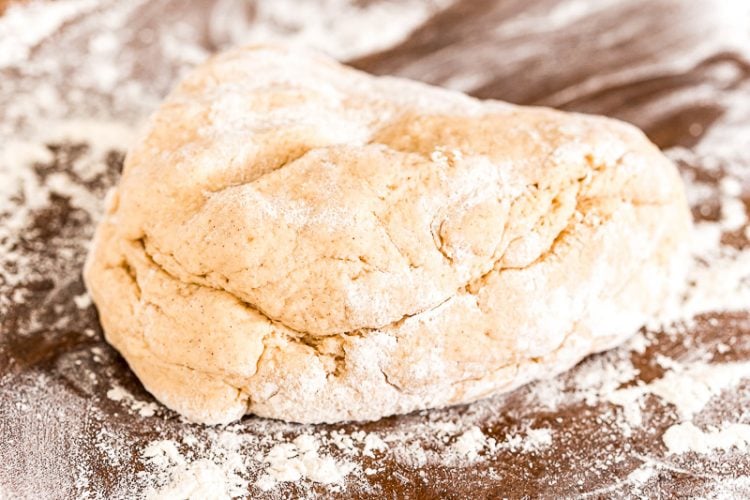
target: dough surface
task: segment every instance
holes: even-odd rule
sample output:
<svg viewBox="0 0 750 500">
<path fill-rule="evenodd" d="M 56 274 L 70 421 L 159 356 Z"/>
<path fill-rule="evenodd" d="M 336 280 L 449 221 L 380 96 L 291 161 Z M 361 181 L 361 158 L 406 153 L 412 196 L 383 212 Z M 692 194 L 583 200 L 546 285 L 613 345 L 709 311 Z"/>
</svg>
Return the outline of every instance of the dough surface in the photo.
<svg viewBox="0 0 750 500">
<path fill-rule="evenodd" d="M 677 169 L 636 128 L 611 119 L 477 100 L 461 94 L 406 80 L 366 75 L 310 51 L 274 46 L 250 46 L 216 56 L 189 74 L 164 102 L 128 154 L 122 176 L 98 228 L 84 274 L 107 336 L 155 398 L 192 420 L 210 424 L 234 421 L 247 413 L 299 422 L 327 422 L 375 419 L 392 414 L 473 401 L 570 368 L 588 354 L 613 347 L 638 330 L 679 287 L 686 265 L 690 215 Z"/>
</svg>

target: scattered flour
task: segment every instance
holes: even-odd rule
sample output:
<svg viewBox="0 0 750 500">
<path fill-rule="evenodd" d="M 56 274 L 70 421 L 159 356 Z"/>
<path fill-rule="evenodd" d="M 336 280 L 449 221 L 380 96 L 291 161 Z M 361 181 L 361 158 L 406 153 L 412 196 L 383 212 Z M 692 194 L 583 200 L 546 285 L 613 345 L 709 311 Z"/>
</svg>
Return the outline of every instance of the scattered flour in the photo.
<svg viewBox="0 0 750 500">
<path fill-rule="evenodd" d="M 507 449 L 514 452 L 525 452 L 527 453 L 540 451 L 552 445 L 553 436 L 550 428 L 535 428 L 533 429 L 528 429 L 525 436 L 515 435 L 510 436 L 504 441 L 496 445 L 496 449 Z"/>
<path fill-rule="evenodd" d="M 727 424 L 718 429 L 712 429 L 705 432 L 700 429 L 691 422 L 685 422 L 671 426 L 667 429 L 662 438 L 667 448 L 668 452 L 678 454 L 687 452 L 706 453 L 718 449 L 727 451 L 735 448 L 745 452 L 750 441 L 750 425 L 738 423 Z"/>
<path fill-rule="evenodd" d="M 153 49 L 173 65 L 147 84 L 130 77 L 133 61 L 117 56 L 125 44 L 133 13 L 146 2 L 74 0 L 11 5 L 0 19 L 0 71 L 18 71 L 22 78 L 2 81 L 0 137 L 0 317 L 12 306 L 25 304 L 34 293 L 26 284 L 52 279 L 51 298 L 76 282 L 92 225 L 100 213 L 105 190 L 112 182 L 109 155 L 123 153 L 138 126 L 179 74 L 208 55 L 197 34 L 178 21 L 157 36 L 152 28 L 142 30 L 137 37 L 156 40 Z M 227 428 L 197 429 L 184 423 L 175 436 L 168 417 L 158 404 L 137 397 L 96 370 L 80 370 L 85 378 L 100 376 L 108 398 L 148 421 L 160 438 L 124 444 L 116 427 L 108 427 L 107 416 L 59 380 L 32 372 L 33 379 L 13 378 L 10 408 L 0 408 L 0 423 L 13 421 L 26 441 L 0 443 L 3 456 L 34 441 L 40 423 L 56 419 L 68 432 L 83 436 L 92 421 L 100 425 L 91 449 L 121 476 L 113 497 L 182 498 L 234 498 L 282 493 L 289 482 L 304 492 L 311 485 L 336 491 L 351 481 L 363 482 L 383 472 L 381 461 L 389 460 L 407 468 L 480 466 L 499 453 L 532 456 L 565 444 L 565 432 L 519 414 L 504 422 L 503 397 L 478 402 L 465 412 L 449 410 L 411 418 L 379 432 L 329 430 L 251 419 Z M 747 98 L 728 105 L 731 112 L 718 121 L 694 149 L 675 148 L 667 152 L 678 162 L 726 174 L 719 184 L 700 180 L 688 169 L 685 178 L 689 202 L 699 213 L 710 212 L 710 202 L 718 200 L 718 217 L 697 223 L 692 247 L 693 261 L 687 293 L 624 347 L 586 360 L 570 376 L 541 381 L 524 388 L 526 409 L 544 412 L 575 406 L 598 408 L 604 401 L 619 407 L 622 416 L 602 423 L 626 437 L 650 424 L 647 395 L 674 407 L 677 419 L 661 437 L 669 454 L 745 451 L 750 443 L 750 424 L 724 421 L 699 427 L 693 421 L 720 396 L 750 377 L 750 363 L 654 357 L 664 374 L 644 384 L 630 356 L 644 354 L 655 341 L 654 330 L 681 336 L 695 324 L 696 316 L 716 311 L 743 311 L 750 305 L 750 247 L 724 242 L 727 232 L 749 238 L 744 197 L 749 184 L 746 143 Z M 326 0 L 321 12 L 288 0 L 262 3 L 251 16 L 242 2 L 220 1 L 208 17 L 210 40 L 220 47 L 245 41 L 282 37 L 317 46 L 339 57 L 354 57 L 398 42 L 425 18 L 453 3 L 448 0 L 373 3 Z M 86 461 L 87 455 L 61 435 L 49 433 L 44 457 L 30 456 L 24 470 L 0 471 L 0 498 L 15 498 L 27 485 L 60 497 L 82 497 L 95 488 L 96 475 Z M 61 197 L 87 218 L 82 230 L 43 242 L 62 259 L 50 261 L 18 249 L 32 231 L 35 214 L 53 207 L 52 199 Z M 88 59 L 79 63 L 60 60 L 58 47 L 45 48 L 44 39 L 64 24 L 76 20 L 77 29 L 59 40 L 60 47 L 88 37 Z M 630 485 L 644 485 L 668 464 L 647 459 L 626 477 Z M 19 335 L 46 335 L 49 322 L 34 313 L 19 328 Z M 90 296 L 78 289 L 60 319 L 90 309 Z M 37 475 L 51 464 L 62 469 L 74 484 L 58 485 L 54 474 Z M 60 144 L 85 146 L 73 156 L 53 151 Z M 489 435 L 492 424 L 511 429 L 500 442 Z M 749 488 L 750 478 L 734 478 L 737 488 Z M 131 460 L 133 451 L 143 470 L 134 474 Z M 102 351 L 90 349 L 91 360 L 100 364 Z M 627 450 L 612 450 L 613 461 L 627 456 Z M 60 75 L 74 74 L 66 92 Z M 65 164 L 48 172 L 43 170 L 63 157 Z M 718 343 L 716 351 L 725 355 L 733 347 Z M 0 378 L 0 391 L 10 391 L 11 383 Z M 96 384 L 79 384 L 78 389 L 95 390 Z M 343 11 L 351 23 L 335 22 Z M 27 74 L 27 59 L 33 52 L 35 60 Z M 77 360 L 65 369 L 75 372 Z M 450 161 L 445 151 L 435 154 Z M 96 333 L 87 327 L 87 339 Z M 15 474 L 24 483 L 17 488 Z"/>
<path fill-rule="evenodd" d="M 19 3 L 11 3 L 0 19 L 0 67 L 7 65 L 25 62 L 28 58 L 32 48 L 60 27 L 64 23 L 76 17 L 97 7 L 97 0 L 73 0 L 65 2 L 34 2 L 23 6 Z"/>
<path fill-rule="evenodd" d="M 388 446 L 377 434 L 370 433 L 365 436 L 364 441 L 364 447 L 362 451 L 363 456 L 375 458 L 375 452 L 382 452 L 387 450 Z"/>
<path fill-rule="evenodd" d="M 154 500 L 160 499 L 221 500 L 240 497 L 246 492 L 247 482 L 236 473 L 237 465 L 242 463 L 242 459 L 236 452 L 222 461 L 218 461 L 207 458 L 200 458 L 189 462 L 179 451 L 177 443 L 171 440 L 161 440 L 150 443 L 141 454 L 156 472 L 159 482 L 166 482 L 160 487 L 149 487 L 145 492 L 145 497 Z"/>
<path fill-rule="evenodd" d="M 117 384 L 107 391 L 107 397 L 111 400 L 124 403 L 129 407 L 131 411 L 137 413 L 142 417 L 150 417 L 155 415 L 161 408 L 157 403 L 141 401 L 137 399 L 129 392 Z"/>
<path fill-rule="evenodd" d="M 227 0 L 219 0 L 211 20 L 211 28 L 216 40 L 226 45 L 232 45 L 283 40 L 288 43 L 295 43 L 315 47 L 341 59 L 348 59 L 386 48 L 400 42 L 416 27 L 426 19 L 455 2 L 455 0 L 389 0 L 373 2 L 353 2 L 349 0 L 323 0 L 316 2 L 301 2 L 294 0 L 278 0 L 255 3 L 255 9 L 252 16 L 248 16 L 246 3 Z"/>
<path fill-rule="evenodd" d="M 244 492 L 236 478 L 228 477 L 222 469 L 212 461 L 208 459 L 199 459 L 187 466 L 181 467 L 178 471 L 173 471 L 170 483 L 166 486 L 157 491 L 151 490 L 146 492 L 146 497 L 152 499 L 224 500 L 241 496 Z"/>
<path fill-rule="evenodd" d="M 321 457 L 318 452 L 319 443 L 313 435 L 303 434 L 294 439 L 291 443 L 281 443 L 276 445 L 266 454 L 264 461 L 268 466 L 264 475 L 260 477 L 256 484 L 260 489 L 266 491 L 275 487 L 278 482 L 298 481 L 304 478 L 321 484 L 341 483 L 347 474 L 355 468 L 354 464 L 346 462 L 340 463 L 329 457 Z"/>
<path fill-rule="evenodd" d="M 750 363 L 730 363 L 708 364 L 700 362 L 683 365 L 673 362 L 673 367 L 661 377 L 649 383 L 617 390 L 605 396 L 608 401 L 623 407 L 628 424 L 639 426 L 643 423 L 640 408 L 643 396 L 651 394 L 674 406 L 681 421 L 688 421 L 703 409 L 712 398 L 719 395 L 725 390 L 737 385 L 741 380 L 750 376 Z"/>
<path fill-rule="evenodd" d="M 456 453 L 467 458 L 468 460 L 472 461 L 477 459 L 480 452 L 487 446 L 486 437 L 478 427 L 473 426 L 458 437 L 452 448 Z"/>
<path fill-rule="evenodd" d="M 87 291 L 81 294 L 74 297 L 73 299 L 76 305 L 80 309 L 86 309 L 92 305 L 92 301 L 90 296 Z"/>
<path fill-rule="evenodd" d="M 632 471 L 628 476 L 627 480 L 632 483 L 638 485 L 646 483 L 653 475 L 657 469 L 652 465 L 647 463 Z"/>
<path fill-rule="evenodd" d="M 159 440 L 151 443 L 144 449 L 142 455 L 153 465 L 163 468 L 172 465 L 182 466 L 185 465 L 185 459 L 179 451 L 175 442 L 170 440 Z"/>
</svg>

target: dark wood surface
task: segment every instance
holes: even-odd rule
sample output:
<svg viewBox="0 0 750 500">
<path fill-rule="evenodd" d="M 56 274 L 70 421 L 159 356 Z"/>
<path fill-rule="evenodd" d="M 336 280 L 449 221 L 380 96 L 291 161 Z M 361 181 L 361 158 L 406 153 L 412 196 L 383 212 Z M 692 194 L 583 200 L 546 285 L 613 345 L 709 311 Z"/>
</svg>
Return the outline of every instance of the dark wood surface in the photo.
<svg viewBox="0 0 750 500">
<path fill-rule="evenodd" d="M 750 138 L 750 112 L 736 119 L 735 105 L 750 93 L 750 62 L 730 36 L 738 21 L 728 2 L 663 0 L 584 2 L 544 0 L 460 0 L 434 16 L 394 47 L 355 58 L 350 64 L 376 74 L 393 74 L 460 89 L 477 96 L 614 116 L 638 125 L 662 148 L 683 147 L 690 152 L 717 123 L 731 123 L 727 133 Z M 101 499 L 124 494 L 118 473 L 143 468 L 136 456 L 117 465 L 105 462 L 95 446 L 95 437 L 105 426 L 135 450 L 156 437 L 177 437 L 187 429 L 201 437 L 203 429 L 183 423 L 168 410 L 146 420 L 105 397 L 114 380 L 141 400 L 152 401 L 118 355 L 103 340 L 94 307 L 78 308 L 72 298 L 85 292 L 79 273 L 85 254 L 84 235 L 91 235 L 92 218 L 62 197 L 55 197 L 33 214 L 15 250 L 25 256 L 31 272 L 18 283 L 0 283 L 0 293 L 8 298 L 22 290 L 25 303 L 5 302 L 0 311 L 0 445 L 0 485 L 15 496 L 77 498 L 85 491 Z M 481 404 L 488 417 L 477 420 L 484 433 L 500 441 L 525 422 L 551 428 L 555 437 L 550 447 L 530 455 L 503 450 L 470 467 L 412 466 L 388 457 L 360 458 L 363 467 L 386 464 L 375 474 L 347 482 L 340 492 L 313 485 L 290 484 L 268 495 L 276 497 L 320 496 L 391 498 L 534 498 L 643 496 L 669 498 L 712 496 L 717 484 L 750 473 L 750 456 L 738 451 L 714 455 L 667 456 L 659 436 L 676 419 L 673 407 L 649 400 L 645 414 L 648 423 L 625 438 L 612 423 L 620 410 L 609 404 L 588 405 L 580 401 L 548 411 L 528 406 L 529 387 Z M 714 361 L 750 360 L 750 317 L 748 313 L 704 314 L 687 332 L 658 336 L 643 354 L 629 353 L 642 381 L 649 382 L 665 371 L 655 360 L 657 352 L 678 359 L 696 351 L 714 353 Z M 128 20 L 130 29 L 159 31 L 179 19 L 196 29 L 192 36 L 210 52 L 229 43 L 209 30 L 211 3 L 160 0 L 139 6 Z M 54 72 L 74 74 L 76 66 L 88 56 L 87 41 L 106 27 L 89 25 L 85 16 L 66 23 L 31 52 L 31 60 L 57 51 L 62 65 Z M 164 95 L 180 70 L 162 53 L 135 38 L 123 56 L 134 58 L 132 78 L 145 83 L 151 95 Z M 381 431 L 412 426 L 437 418 L 457 418 L 476 409 L 471 406 L 322 429 Z M 3 109 L 16 96 L 47 80 L 67 91 L 76 81 L 49 80 L 42 69 L 35 73 L 0 68 L 0 79 L 17 82 L 2 88 L 0 118 L 11 124 Z M 81 144 L 49 144 L 53 159 L 37 166 L 39 179 L 69 168 Z M 33 396 L 29 377 L 41 374 L 65 388 L 79 415 L 59 415 L 67 408 L 46 392 Z M 98 198 L 116 181 L 127 142 L 108 154 L 109 171 L 83 183 Z M 750 385 L 742 384 L 716 410 L 743 419 L 750 399 Z M 704 150 L 679 165 L 716 183 L 722 171 L 703 169 Z M 636 489 L 626 477 L 649 459 L 659 471 Z M 89 106 L 99 108 L 114 99 L 105 92 L 93 92 L 75 112 L 85 117 Z M 71 460 L 94 472 L 82 486 L 69 474 Z M 709 199 L 693 213 L 707 220 L 717 219 L 717 205 Z M 35 411 L 22 414 L 10 410 L 27 392 Z M 748 244 L 741 231 L 728 236 L 739 249 Z M 88 369 L 97 375 L 98 384 L 84 381 Z M 242 423 L 253 433 L 254 419 L 248 416 Z M 111 108 L 127 118 L 128 109 Z M 717 348 L 721 343 L 732 347 L 728 352 Z M 576 374 L 567 374 L 562 381 L 571 382 Z M 132 120 L 140 119 L 143 110 L 136 110 Z M 251 489 L 249 495 L 259 497 L 263 492 Z"/>
</svg>

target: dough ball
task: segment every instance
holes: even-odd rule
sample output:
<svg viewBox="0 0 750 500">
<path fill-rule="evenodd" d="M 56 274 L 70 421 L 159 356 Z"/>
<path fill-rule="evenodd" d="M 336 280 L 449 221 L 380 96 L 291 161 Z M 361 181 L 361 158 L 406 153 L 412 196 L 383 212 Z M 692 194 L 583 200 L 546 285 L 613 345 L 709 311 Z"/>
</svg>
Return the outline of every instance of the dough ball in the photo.
<svg viewBox="0 0 750 500">
<path fill-rule="evenodd" d="M 166 405 L 196 422 L 223 423 L 251 414 L 299 422 L 328 422 L 377 419 L 388 415 L 473 401 L 570 368 L 588 354 L 615 346 L 639 329 L 682 284 L 691 219 L 677 170 L 637 128 L 610 119 L 488 101 L 402 79 L 370 76 L 312 52 L 278 46 L 249 46 L 220 54 L 193 71 L 166 99 L 127 156 L 123 174 L 99 226 L 84 274 L 109 342 L 120 351 L 147 389 Z"/>
</svg>

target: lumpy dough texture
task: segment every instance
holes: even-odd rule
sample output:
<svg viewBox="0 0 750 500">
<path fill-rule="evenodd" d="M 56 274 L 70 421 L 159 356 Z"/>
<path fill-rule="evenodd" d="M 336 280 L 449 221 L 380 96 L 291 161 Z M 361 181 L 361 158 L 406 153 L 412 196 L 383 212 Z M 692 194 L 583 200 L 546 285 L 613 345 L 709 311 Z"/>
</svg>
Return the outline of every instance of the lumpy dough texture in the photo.
<svg viewBox="0 0 750 500">
<path fill-rule="evenodd" d="M 128 154 L 121 181 L 109 199 L 84 274 L 109 342 L 120 351 L 148 390 L 169 407 L 197 422 L 224 424 L 248 413 L 298 422 L 366 420 L 414 410 L 469 402 L 569 368 L 588 354 L 610 348 L 634 333 L 678 289 L 685 266 L 690 217 L 677 169 L 634 127 L 609 119 L 488 101 L 402 79 L 370 76 L 303 49 L 251 45 L 216 56 L 189 74 L 163 103 Z"/>
</svg>

